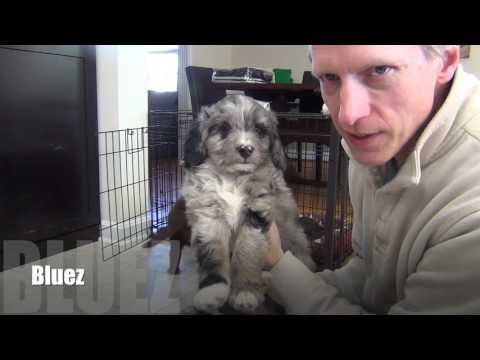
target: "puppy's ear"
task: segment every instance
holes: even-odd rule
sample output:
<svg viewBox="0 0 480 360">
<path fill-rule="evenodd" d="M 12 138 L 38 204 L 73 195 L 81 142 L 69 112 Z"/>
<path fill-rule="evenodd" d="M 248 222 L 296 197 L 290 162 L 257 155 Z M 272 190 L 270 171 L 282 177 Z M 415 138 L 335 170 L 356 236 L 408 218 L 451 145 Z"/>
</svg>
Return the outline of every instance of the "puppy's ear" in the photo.
<svg viewBox="0 0 480 360">
<path fill-rule="evenodd" d="M 202 140 L 201 133 L 199 127 L 199 123 L 200 122 L 196 121 L 190 131 L 186 140 L 184 150 L 185 148 L 184 157 L 185 167 L 188 169 L 201 165 L 205 161 L 206 157 L 206 152 L 203 145 Z"/>
<path fill-rule="evenodd" d="M 280 140 L 280 138 L 278 134 L 275 130 L 273 135 L 271 139 L 271 143 L 270 148 L 271 158 L 274 165 L 276 167 L 283 172 L 285 172 L 287 168 L 287 161 L 284 148 Z"/>
<path fill-rule="evenodd" d="M 278 120 L 274 112 L 268 110 L 267 112 L 270 119 L 270 123 L 274 126 L 273 127 L 270 133 L 270 154 L 271 160 L 275 167 L 283 172 L 285 172 L 287 168 L 287 160 L 284 147 L 281 142 L 280 137 L 278 131 Z"/>
</svg>

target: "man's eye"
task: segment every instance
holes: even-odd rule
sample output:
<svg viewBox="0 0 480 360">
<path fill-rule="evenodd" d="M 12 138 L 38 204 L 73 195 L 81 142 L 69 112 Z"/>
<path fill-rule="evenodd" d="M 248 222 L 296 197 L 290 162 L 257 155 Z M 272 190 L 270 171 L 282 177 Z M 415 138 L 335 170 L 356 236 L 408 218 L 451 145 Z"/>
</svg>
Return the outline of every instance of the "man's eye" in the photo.
<svg viewBox="0 0 480 360">
<path fill-rule="evenodd" d="M 375 66 L 373 70 L 374 75 L 383 75 L 389 72 L 392 68 L 390 66 L 384 65 L 380 65 L 382 66 Z"/>
<path fill-rule="evenodd" d="M 336 81 L 338 80 L 338 76 L 334 74 L 324 74 L 320 76 L 320 79 L 324 81 Z"/>
</svg>

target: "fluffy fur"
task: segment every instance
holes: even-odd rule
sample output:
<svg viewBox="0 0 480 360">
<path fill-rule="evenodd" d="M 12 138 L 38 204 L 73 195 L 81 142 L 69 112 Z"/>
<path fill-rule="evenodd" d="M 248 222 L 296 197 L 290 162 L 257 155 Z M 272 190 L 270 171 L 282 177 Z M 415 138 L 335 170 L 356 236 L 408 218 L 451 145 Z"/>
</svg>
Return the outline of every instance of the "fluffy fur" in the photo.
<svg viewBox="0 0 480 360">
<path fill-rule="evenodd" d="M 283 176 L 287 163 L 277 130 L 277 120 L 274 114 L 261 106 L 253 98 L 231 94 L 212 106 L 203 108 L 187 140 L 185 157 L 186 175 L 182 190 L 186 203 L 186 214 L 192 233 L 191 243 L 196 249 L 200 275 L 199 290 L 194 299 L 194 305 L 199 311 L 214 312 L 227 301 L 238 311 L 250 312 L 263 302 L 267 286 L 267 280 L 262 271 L 264 260 L 269 248 L 268 231 L 272 221 L 276 222 L 280 232 L 283 248 L 292 252 L 313 271 L 316 267 L 311 257 L 310 245 L 299 222 L 296 204 Z"/>
</svg>

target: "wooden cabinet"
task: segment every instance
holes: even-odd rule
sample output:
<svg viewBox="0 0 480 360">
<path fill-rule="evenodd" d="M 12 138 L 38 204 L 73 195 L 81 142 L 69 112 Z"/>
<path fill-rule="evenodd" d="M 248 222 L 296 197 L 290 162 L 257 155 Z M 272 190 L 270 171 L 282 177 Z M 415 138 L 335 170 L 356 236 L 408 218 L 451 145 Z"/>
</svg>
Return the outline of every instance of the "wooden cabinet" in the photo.
<svg viewBox="0 0 480 360">
<path fill-rule="evenodd" d="M 42 257 L 52 255 L 47 253 L 46 240 L 56 239 L 64 241 L 64 250 L 75 247 L 78 240 L 96 241 L 99 221 L 98 191 L 97 104 L 95 46 L 46 46 L 0 45 L 0 229 L 0 251 L 4 252 L 4 240 L 26 240 L 37 244 Z M 3 253 L 2 259 L 8 258 L 9 254 Z"/>
</svg>

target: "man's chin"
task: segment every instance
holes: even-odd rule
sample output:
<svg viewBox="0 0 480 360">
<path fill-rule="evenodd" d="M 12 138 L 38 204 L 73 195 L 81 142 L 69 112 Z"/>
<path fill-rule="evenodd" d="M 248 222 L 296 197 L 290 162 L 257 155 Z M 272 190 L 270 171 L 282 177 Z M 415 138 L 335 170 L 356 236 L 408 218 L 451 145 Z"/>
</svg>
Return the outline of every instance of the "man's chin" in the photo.
<svg viewBox="0 0 480 360">
<path fill-rule="evenodd" d="M 397 154 L 398 152 L 397 148 L 393 142 L 382 141 L 370 146 L 361 147 L 349 142 L 349 139 L 346 139 L 349 148 L 351 153 L 354 160 L 363 165 L 368 167 L 372 167 L 381 166 L 388 162 L 391 158 Z"/>
<path fill-rule="evenodd" d="M 388 162 L 391 157 L 387 158 L 384 154 L 360 153 L 356 152 L 352 152 L 353 158 L 354 160 L 363 165 L 368 167 L 372 167 L 381 166 Z"/>
</svg>

